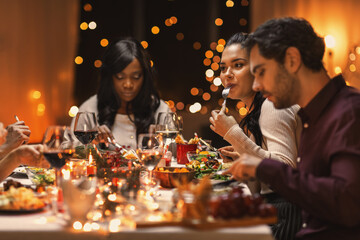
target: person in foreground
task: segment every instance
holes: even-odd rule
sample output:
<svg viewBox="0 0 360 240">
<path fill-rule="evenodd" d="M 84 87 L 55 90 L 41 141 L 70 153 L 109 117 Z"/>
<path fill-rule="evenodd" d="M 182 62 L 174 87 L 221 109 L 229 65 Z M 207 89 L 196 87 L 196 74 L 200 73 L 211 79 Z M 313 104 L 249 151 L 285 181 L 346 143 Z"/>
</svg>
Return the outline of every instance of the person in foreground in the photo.
<svg viewBox="0 0 360 240">
<path fill-rule="evenodd" d="M 325 47 L 323 39 L 316 34 L 309 22 L 303 19 L 289 18 L 271 19 L 258 27 L 246 43 L 246 47 L 250 50 L 250 69 L 255 77 L 253 89 L 262 92 L 264 96 L 274 103 L 276 108 L 285 108 L 298 103 L 301 108 L 298 114 L 302 120 L 303 126 L 297 160 L 297 169 L 269 158 L 264 159 L 254 156 L 244 154 L 233 164 L 229 171 L 236 179 L 246 179 L 250 177 L 256 177 L 287 199 L 301 207 L 303 222 L 302 227 L 296 235 L 298 239 L 360 239 L 360 106 L 360 91 L 348 86 L 341 75 L 331 79 L 324 68 L 322 63 Z"/>
<path fill-rule="evenodd" d="M 0 134 L 0 138 L 4 142 L 0 143 L 0 159 L 4 158 L 9 153 L 16 148 L 28 142 L 31 133 L 30 128 L 26 125 L 25 125 L 24 121 L 19 121 L 9 125 L 5 128 L 3 127 L 3 123 L 1 123 L 0 129 L 2 129 Z"/>
<path fill-rule="evenodd" d="M 297 149 L 298 145 L 297 140 L 300 136 L 301 126 L 300 120 L 296 114 L 299 109 L 298 104 L 286 109 L 277 110 L 272 103 L 264 98 L 260 92 L 255 92 L 252 88 L 254 79 L 250 71 L 248 51 L 242 46 L 248 35 L 244 33 L 235 33 L 227 42 L 220 61 L 220 78 L 224 87 L 231 87 L 228 97 L 234 99 L 238 99 L 245 103 L 249 108 L 249 113 L 238 124 L 233 116 L 226 115 L 224 111 L 212 111 L 211 122 L 210 128 L 228 141 L 231 145 L 220 149 L 221 153 L 234 159 L 240 154 L 247 153 L 263 158 L 272 158 L 296 168 Z M 290 240 L 294 238 L 301 225 L 300 210 L 295 206 L 284 200 L 281 196 L 274 192 L 266 184 L 261 184 L 261 188 L 256 189 L 256 185 L 252 182 L 248 182 L 249 187 L 253 193 L 260 193 L 265 198 L 267 202 L 272 204 L 278 209 L 278 223 L 271 226 L 273 234 L 276 239 Z"/>
<path fill-rule="evenodd" d="M 169 107 L 164 101 L 160 99 L 158 91 L 154 87 L 155 78 L 153 69 L 150 65 L 150 59 L 147 53 L 139 42 L 132 38 L 124 38 L 110 44 L 104 54 L 101 70 L 100 85 L 97 94 L 91 97 L 80 106 L 79 111 L 95 112 L 98 118 L 100 133 L 98 139 L 106 141 L 107 138 L 114 138 L 120 144 L 136 149 L 137 136 L 141 133 L 147 133 L 150 125 L 155 123 L 156 116 L 160 112 L 170 111 Z M 73 129 L 75 118 L 72 122 Z"/>
<path fill-rule="evenodd" d="M 0 163 L 0 182 L 4 180 L 15 168 L 22 164 L 29 165 L 37 166 L 40 158 L 42 149 L 42 145 L 38 144 L 39 145 L 26 145 L 18 146 L 14 148 L 8 153 L 1 158 Z M 9 140 L 13 137 L 8 137 L 8 131 L 3 128 L 3 124 L 0 122 L 0 147 L 7 142 L 14 142 Z M 21 143 L 24 141 L 22 139 Z"/>
</svg>

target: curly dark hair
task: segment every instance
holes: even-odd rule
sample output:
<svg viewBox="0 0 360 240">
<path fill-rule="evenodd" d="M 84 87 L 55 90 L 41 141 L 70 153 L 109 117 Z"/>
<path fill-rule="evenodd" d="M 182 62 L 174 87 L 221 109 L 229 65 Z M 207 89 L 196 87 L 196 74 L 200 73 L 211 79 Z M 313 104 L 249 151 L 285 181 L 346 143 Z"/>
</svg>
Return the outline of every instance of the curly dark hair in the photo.
<svg viewBox="0 0 360 240">
<path fill-rule="evenodd" d="M 259 26 L 248 38 L 244 45 L 248 49 L 249 53 L 253 46 L 257 44 L 261 55 L 268 59 L 273 59 L 282 64 L 284 63 L 284 59 L 287 48 L 292 47 L 297 48 L 300 52 L 302 60 L 305 66 L 315 72 L 322 70 L 324 68 L 322 60 L 324 55 L 325 48 L 324 39 L 316 34 L 312 26 L 306 19 L 286 17 L 284 18 L 272 19 Z"/>
<path fill-rule="evenodd" d="M 251 106 L 249 106 L 249 110 L 253 107 L 252 111 L 248 112 L 250 113 L 240 121 L 239 125 L 244 131 L 248 136 L 250 130 L 251 134 L 252 133 L 255 139 L 255 143 L 260 146 L 262 145 L 263 141 L 263 137 L 259 124 L 259 119 L 262 105 L 265 99 L 262 95 L 262 93 L 258 91 L 255 95 L 254 99 Z M 241 47 L 244 48 L 243 43 L 247 40 L 248 36 L 248 34 L 240 32 L 239 32 L 230 37 L 227 42 L 225 46 L 226 47 L 235 44 L 240 44 Z"/>
<path fill-rule="evenodd" d="M 97 94 L 98 103 L 97 107 L 99 112 L 98 117 L 99 124 L 104 124 L 110 128 L 113 126 L 115 117 L 120 106 L 120 99 L 114 87 L 113 80 L 114 74 L 120 73 L 124 69 L 136 58 L 141 64 L 143 71 L 143 83 L 138 94 L 131 102 L 127 103 L 126 110 L 127 114 L 136 127 L 136 134 L 144 133 L 148 131 L 149 125 L 155 121 L 154 118 L 155 112 L 160 104 L 160 97 L 154 85 L 155 75 L 154 69 L 150 65 L 150 59 L 147 53 L 139 42 L 133 38 L 127 37 L 116 41 L 110 44 L 104 53 L 100 76 L 100 85 Z M 131 119 L 130 114 L 134 114 L 134 119 Z"/>
</svg>

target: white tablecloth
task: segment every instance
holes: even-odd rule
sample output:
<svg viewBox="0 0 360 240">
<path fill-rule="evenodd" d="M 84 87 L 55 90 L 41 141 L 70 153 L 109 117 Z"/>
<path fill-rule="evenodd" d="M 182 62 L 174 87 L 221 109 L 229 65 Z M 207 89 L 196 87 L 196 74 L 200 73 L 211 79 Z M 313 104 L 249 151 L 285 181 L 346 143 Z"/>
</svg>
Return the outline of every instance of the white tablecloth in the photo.
<svg viewBox="0 0 360 240">
<path fill-rule="evenodd" d="M 66 223 L 60 218 L 53 217 L 51 211 L 45 211 L 40 213 L 16 214 L 0 213 L 0 240 L 8 239 L 37 240 L 46 238 L 47 240 L 84 239 L 88 240 L 97 239 L 123 239 L 130 240 L 135 239 L 162 240 L 228 240 L 232 239 L 241 240 L 273 240 L 270 228 L 266 225 L 261 225 L 249 227 L 227 228 L 212 230 L 196 230 L 180 227 L 163 227 L 149 228 L 130 230 L 126 230 L 114 233 L 109 233 L 108 231 L 90 232 L 80 232 L 66 227 Z M 23 183 L 30 183 L 28 179 L 14 179 Z M 162 195 L 167 195 L 166 190 Z"/>
</svg>

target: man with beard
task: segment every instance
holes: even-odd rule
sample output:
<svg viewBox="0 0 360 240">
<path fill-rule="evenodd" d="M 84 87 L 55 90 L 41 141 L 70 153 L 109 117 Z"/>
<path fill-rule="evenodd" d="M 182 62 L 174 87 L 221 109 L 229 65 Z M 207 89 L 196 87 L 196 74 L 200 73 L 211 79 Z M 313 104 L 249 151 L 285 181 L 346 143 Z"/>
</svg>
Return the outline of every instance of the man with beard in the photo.
<svg viewBox="0 0 360 240">
<path fill-rule="evenodd" d="M 271 19 L 258 27 L 245 44 L 250 52 L 250 69 L 255 78 L 253 85 L 254 91 L 261 91 L 266 98 L 273 102 L 276 108 L 286 108 L 295 104 L 300 105 L 301 109 L 298 113 L 302 121 L 303 126 L 297 160 L 297 169 L 292 168 L 285 164 L 271 159 L 264 159 L 244 154 L 239 157 L 228 172 L 238 179 L 246 179 L 255 177 L 266 183 L 275 191 L 290 201 L 301 207 L 303 220 L 302 228 L 297 234 L 297 239 L 360 239 L 360 91 L 348 86 L 341 75 L 331 79 L 324 68 L 322 61 L 325 48 L 323 39 L 316 34 L 309 22 L 303 19 L 289 18 Z"/>
</svg>

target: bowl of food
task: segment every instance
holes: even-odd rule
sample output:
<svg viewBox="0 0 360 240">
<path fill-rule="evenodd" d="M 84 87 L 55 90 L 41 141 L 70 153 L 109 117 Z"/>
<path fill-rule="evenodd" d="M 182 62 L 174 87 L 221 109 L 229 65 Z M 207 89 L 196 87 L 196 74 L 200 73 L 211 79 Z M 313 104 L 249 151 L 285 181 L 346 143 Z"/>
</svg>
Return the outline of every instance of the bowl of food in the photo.
<svg viewBox="0 0 360 240">
<path fill-rule="evenodd" d="M 188 152 L 187 153 L 187 157 L 189 161 L 190 162 L 195 160 L 199 161 L 210 160 L 216 159 L 218 156 L 217 157 L 217 152 L 209 151 L 190 151 Z"/>
<path fill-rule="evenodd" d="M 55 173 L 54 169 L 50 169 L 33 167 L 26 167 L 26 172 L 28 176 L 32 183 L 38 186 L 41 185 L 41 186 L 45 186 L 54 184 L 55 177 Z"/>
<path fill-rule="evenodd" d="M 156 168 L 153 172 L 155 177 L 160 180 L 160 186 L 166 188 L 173 188 L 180 184 L 187 182 L 189 182 L 193 180 L 195 176 L 195 170 L 184 167 L 159 167 L 161 168 Z"/>
</svg>

